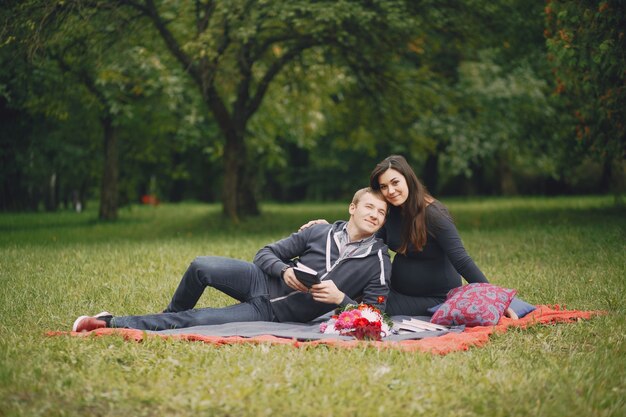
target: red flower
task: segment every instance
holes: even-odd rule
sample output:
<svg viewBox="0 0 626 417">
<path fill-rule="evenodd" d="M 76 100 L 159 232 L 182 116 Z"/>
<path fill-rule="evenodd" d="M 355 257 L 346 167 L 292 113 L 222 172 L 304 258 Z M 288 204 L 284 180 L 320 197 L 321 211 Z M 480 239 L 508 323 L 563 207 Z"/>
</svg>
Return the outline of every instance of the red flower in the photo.
<svg viewBox="0 0 626 417">
<path fill-rule="evenodd" d="M 360 340 L 373 340 L 377 341 L 381 340 L 381 327 L 379 322 L 375 323 L 371 323 L 367 325 L 363 326 L 356 327 L 350 334 Z"/>
<path fill-rule="evenodd" d="M 370 324 L 372 324 L 366 318 L 360 317 L 356 319 L 355 319 L 353 323 L 353 327 L 357 328 L 362 327 L 364 327 Z"/>
<path fill-rule="evenodd" d="M 350 335 L 361 340 L 381 340 L 382 337 L 388 335 L 392 325 L 389 320 L 380 310 L 370 305 L 363 304 L 346 306 L 338 315 L 334 315 L 327 323 L 323 323 L 320 327 L 320 331 L 324 333 L 332 333 L 346 335 Z"/>
</svg>

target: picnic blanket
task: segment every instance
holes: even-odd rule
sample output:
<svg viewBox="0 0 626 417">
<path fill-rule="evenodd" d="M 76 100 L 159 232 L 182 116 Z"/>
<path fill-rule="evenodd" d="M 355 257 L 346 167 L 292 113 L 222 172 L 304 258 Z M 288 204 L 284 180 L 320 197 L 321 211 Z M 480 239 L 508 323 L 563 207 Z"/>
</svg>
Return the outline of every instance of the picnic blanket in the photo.
<svg viewBox="0 0 626 417">
<path fill-rule="evenodd" d="M 367 346 L 383 349 L 388 348 L 411 352 L 417 351 L 443 355 L 457 351 L 467 350 L 471 347 L 483 346 L 495 332 L 503 332 L 512 327 L 525 328 L 532 325 L 574 322 L 606 313 L 601 311 L 568 310 L 560 306 L 538 305 L 536 310 L 518 320 L 502 317 L 496 326 L 454 327 L 447 331 L 431 331 L 387 336 L 381 341 L 361 341 L 345 336 L 323 334 L 319 332 L 319 321 L 305 324 L 295 323 L 249 322 L 207 326 L 201 326 L 163 331 L 147 331 L 131 329 L 118 329 L 104 328 L 85 333 L 65 332 L 48 332 L 48 336 L 68 335 L 80 337 L 117 335 L 123 337 L 127 340 L 140 341 L 150 337 L 160 337 L 203 342 L 217 346 L 252 343 L 257 344 L 263 343 L 289 345 L 296 347 L 329 346 L 341 348 L 351 348 Z"/>
</svg>

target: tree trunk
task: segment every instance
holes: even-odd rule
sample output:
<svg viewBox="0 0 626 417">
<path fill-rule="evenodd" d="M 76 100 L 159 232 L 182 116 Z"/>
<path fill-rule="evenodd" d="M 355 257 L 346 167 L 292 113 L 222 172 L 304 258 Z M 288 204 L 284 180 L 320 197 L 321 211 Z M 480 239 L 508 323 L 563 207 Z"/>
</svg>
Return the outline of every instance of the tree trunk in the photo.
<svg viewBox="0 0 626 417">
<path fill-rule="evenodd" d="M 113 220 L 117 219 L 118 202 L 118 160 L 117 139 L 115 130 L 112 124 L 111 118 L 107 117 L 102 120 L 104 139 L 104 167 L 101 188 L 99 218 L 102 220 Z"/>
<path fill-rule="evenodd" d="M 223 213 L 235 223 L 239 222 L 239 205 L 238 198 L 239 194 L 238 190 L 240 169 L 240 160 L 243 147 L 243 140 L 235 132 L 225 132 L 226 142 L 224 149 L 224 177 L 222 193 Z"/>
<path fill-rule="evenodd" d="M 238 211 L 241 216 L 255 216 L 261 214 L 258 205 L 257 190 L 256 186 L 257 182 L 258 170 L 255 163 L 253 161 L 249 161 L 243 165 L 239 175 L 238 198 L 238 205 L 239 203 Z"/>
<path fill-rule="evenodd" d="M 614 201 L 616 206 L 620 207 L 624 207 L 624 194 L 626 187 L 626 163 L 622 157 L 620 152 L 614 155 L 610 162 L 611 165 L 609 183 L 609 188 L 614 196 Z"/>
<path fill-rule="evenodd" d="M 238 131 L 231 131 L 225 132 L 226 142 L 224 149 L 224 178 L 222 194 L 223 209 L 223 213 L 235 223 L 239 222 L 240 218 L 250 215 L 259 215 L 258 200 L 255 191 L 256 170 L 254 161 L 248 161 L 243 132 L 245 128 Z"/>
<path fill-rule="evenodd" d="M 511 159 L 508 152 L 502 151 L 497 153 L 496 157 L 497 159 L 497 168 L 499 180 L 499 189 L 500 195 L 507 196 L 512 196 L 518 194 L 517 187 L 513 175 L 512 171 L 509 164 Z"/>
<path fill-rule="evenodd" d="M 46 198 L 44 202 L 45 207 L 46 211 L 51 212 L 56 211 L 58 207 L 58 187 L 57 174 L 58 173 L 54 172 L 50 175 L 48 183 L 45 188 L 46 188 Z"/>
<path fill-rule="evenodd" d="M 599 183 L 599 192 L 605 193 L 611 190 L 612 181 L 613 173 L 613 163 L 612 165 L 613 160 L 612 155 L 607 154 L 602 161 L 602 170 L 601 177 Z"/>
<path fill-rule="evenodd" d="M 184 197 L 185 185 L 185 180 L 178 178 L 173 178 L 168 191 L 167 197 L 168 201 L 177 203 L 183 201 Z M 182 163 L 184 163 L 183 156 L 179 152 L 173 151 L 171 155 L 171 166 L 177 166 Z"/>
<path fill-rule="evenodd" d="M 439 155 L 437 150 L 437 152 L 428 154 L 426 161 L 424 166 L 422 179 L 424 184 L 429 192 L 436 195 L 438 191 L 438 159 Z"/>
</svg>

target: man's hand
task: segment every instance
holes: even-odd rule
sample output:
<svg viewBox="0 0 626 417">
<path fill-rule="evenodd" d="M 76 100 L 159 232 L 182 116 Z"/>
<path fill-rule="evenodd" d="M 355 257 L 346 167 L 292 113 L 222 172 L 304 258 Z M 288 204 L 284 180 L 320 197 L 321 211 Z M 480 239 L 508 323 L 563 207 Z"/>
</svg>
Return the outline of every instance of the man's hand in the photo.
<svg viewBox="0 0 626 417">
<path fill-rule="evenodd" d="M 337 288 L 333 281 L 329 280 L 325 280 L 318 284 L 313 285 L 310 290 L 314 300 L 320 302 L 331 304 L 339 305 L 344 300 L 345 294 Z"/>
<path fill-rule="evenodd" d="M 297 279 L 293 270 L 293 268 L 288 268 L 283 274 L 283 279 L 288 286 L 293 289 L 299 291 L 304 292 L 308 292 L 308 288 Z"/>
<path fill-rule="evenodd" d="M 318 224 L 329 224 L 327 223 L 329 222 L 324 219 L 319 219 L 315 220 L 312 220 L 303 225 L 299 228 L 299 231 L 301 231 L 311 226 Z"/>
</svg>

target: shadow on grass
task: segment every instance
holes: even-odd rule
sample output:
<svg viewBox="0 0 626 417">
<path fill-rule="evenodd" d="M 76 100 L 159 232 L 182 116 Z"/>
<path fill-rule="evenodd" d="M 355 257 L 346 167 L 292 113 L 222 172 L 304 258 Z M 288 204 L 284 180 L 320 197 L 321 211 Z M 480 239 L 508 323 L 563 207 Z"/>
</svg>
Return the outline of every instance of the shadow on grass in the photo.
<svg viewBox="0 0 626 417">
<path fill-rule="evenodd" d="M 180 204 L 164 204 L 158 207 L 138 207 L 120 212 L 120 219 L 115 222 L 104 222 L 96 220 L 96 212 L 76 213 L 44 213 L 0 214 L 0 246 L 30 244 L 83 244 L 126 241 L 147 241 L 177 239 L 231 240 L 240 238 L 264 236 L 269 242 L 296 232 L 301 225 L 312 219 L 323 218 L 332 221 L 348 218 L 348 205 L 339 203 L 265 204 L 261 216 L 247 218 L 236 224 L 232 223 L 222 215 L 221 206 L 214 204 L 184 203 Z M 550 227 L 569 227 L 578 228 L 593 227 L 626 229 L 625 210 L 610 204 L 610 200 L 587 199 L 583 198 L 558 201 L 536 198 L 528 202 L 522 199 L 504 199 L 488 201 L 453 201 L 448 204 L 459 230 L 519 230 L 522 234 L 525 230 Z"/>
<path fill-rule="evenodd" d="M 137 207 L 120 210 L 120 218 L 113 222 L 96 220 L 97 212 L 20 213 L 0 214 L 0 246 L 29 244 L 34 245 L 46 245 L 63 243 L 74 244 L 83 244 L 128 241 L 148 241 L 174 239 L 207 239 L 211 240 L 243 238 L 247 236 L 270 236 L 274 239 L 295 232 L 304 223 L 311 219 L 324 217 L 332 221 L 348 215 L 347 207 L 330 203 L 326 204 L 315 203 L 311 204 L 289 205 L 269 204 L 263 207 L 263 213 L 259 216 L 246 218 L 235 224 L 222 215 L 221 207 L 215 204 L 184 203 L 180 204 L 163 204 L 158 207 Z"/>
<path fill-rule="evenodd" d="M 137 219 L 123 218 L 113 221 L 104 221 L 91 217 L 87 217 L 81 214 L 71 215 L 67 215 L 64 213 L 55 218 L 48 219 L 35 217 L 33 222 L 28 218 L 23 220 L 14 222 L 0 223 L 0 232 L 29 231 L 45 230 L 85 228 L 92 228 L 99 225 L 115 224 L 119 226 L 146 223 L 150 220 L 144 219 Z M 29 217 L 36 216 L 41 216 L 43 215 L 34 213 L 28 215 Z"/>
<path fill-rule="evenodd" d="M 613 207 L 578 208 L 538 208 L 517 208 L 504 210 L 496 209 L 478 212 L 459 209 L 453 212 L 454 219 L 459 229 L 464 230 L 470 229 L 493 230 L 501 230 L 539 228 L 560 226 L 585 227 L 626 227 L 626 212 L 623 208 Z"/>
</svg>

